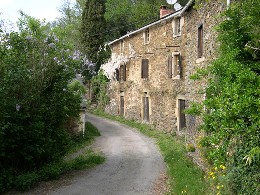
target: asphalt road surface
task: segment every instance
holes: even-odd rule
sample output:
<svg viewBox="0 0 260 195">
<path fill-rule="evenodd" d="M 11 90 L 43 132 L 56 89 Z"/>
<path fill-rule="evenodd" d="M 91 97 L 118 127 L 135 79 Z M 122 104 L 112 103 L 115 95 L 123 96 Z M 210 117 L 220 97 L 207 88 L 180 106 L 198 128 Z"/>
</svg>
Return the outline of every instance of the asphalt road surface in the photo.
<svg viewBox="0 0 260 195">
<path fill-rule="evenodd" d="M 86 119 L 99 129 L 101 136 L 97 137 L 92 147 L 97 151 L 101 151 L 106 157 L 105 163 L 89 170 L 84 170 L 77 172 L 72 176 L 61 179 L 55 183 L 55 181 L 52 181 L 47 185 L 48 189 L 43 185 L 25 194 L 30 194 L 67 195 L 141 195 L 161 194 L 154 189 L 160 179 L 162 173 L 165 173 L 165 165 L 156 145 L 152 140 L 142 135 L 137 131 L 126 126 L 109 120 L 97 117 L 93 115 L 87 114 Z"/>
</svg>

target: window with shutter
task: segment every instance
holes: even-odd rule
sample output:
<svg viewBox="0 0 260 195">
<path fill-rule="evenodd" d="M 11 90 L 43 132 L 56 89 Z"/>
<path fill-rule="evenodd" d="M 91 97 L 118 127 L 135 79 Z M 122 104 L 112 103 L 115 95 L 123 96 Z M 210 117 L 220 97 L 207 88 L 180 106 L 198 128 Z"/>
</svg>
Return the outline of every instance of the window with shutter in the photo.
<svg viewBox="0 0 260 195">
<path fill-rule="evenodd" d="M 149 65 L 149 60 L 147 59 L 142 59 L 141 72 L 141 78 L 144 78 L 148 79 L 148 75 Z"/>
<path fill-rule="evenodd" d="M 201 58 L 203 55 L 203 25 L 200 25 L 199 29 L 198 27 L 198 58 Z"/>
</svg>

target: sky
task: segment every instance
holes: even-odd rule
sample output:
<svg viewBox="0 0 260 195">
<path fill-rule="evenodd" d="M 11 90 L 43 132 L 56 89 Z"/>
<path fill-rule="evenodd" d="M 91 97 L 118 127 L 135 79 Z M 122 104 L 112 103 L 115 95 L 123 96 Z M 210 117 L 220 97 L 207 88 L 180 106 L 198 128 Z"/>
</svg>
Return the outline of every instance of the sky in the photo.
<svg viewBox="0 0 260 195">
<path fill-rule="evenodd" d="M 0 19 L 10 20 L 11 22 L 15 23 L 19 17 L 19 10 L 22 10 L 25 14 L 29 15 L 38 19 L 46 19 L 46 21 L 52 21 L 59 16 L 58 6 L 59 8 L 62 4 L 64 0 L 0 0 L 0 13 L 3 13 L 0 15 Z M 75 2 L 75 0 L 71 0 L 71 2 Z"/>
</svg>

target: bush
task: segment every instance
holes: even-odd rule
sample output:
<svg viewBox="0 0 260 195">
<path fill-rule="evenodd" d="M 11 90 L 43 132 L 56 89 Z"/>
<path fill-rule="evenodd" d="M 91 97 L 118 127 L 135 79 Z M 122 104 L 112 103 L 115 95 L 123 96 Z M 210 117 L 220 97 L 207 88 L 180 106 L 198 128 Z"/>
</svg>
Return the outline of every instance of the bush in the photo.
<svg viewBox="0 0 260 195">
<path fill-rule="evenodd" d="M 16 189 L 21 191 L 25 191 L 31 188 L 38 180 L 38 175 L 36 173 L 30 172 L 31 173 L 26 173 L 18 176 L 15 182 Z"/>
</svg>

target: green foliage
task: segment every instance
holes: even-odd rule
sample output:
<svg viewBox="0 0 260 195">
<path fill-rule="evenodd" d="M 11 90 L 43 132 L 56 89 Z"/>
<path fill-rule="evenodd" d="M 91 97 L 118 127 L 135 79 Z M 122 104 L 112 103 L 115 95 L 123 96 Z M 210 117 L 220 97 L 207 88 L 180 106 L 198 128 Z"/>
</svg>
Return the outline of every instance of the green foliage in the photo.
<svg viewBox="0 0 260 195">
<path fill-rule="evenodd" d="M 15 188 L 20 191 L 25 191 L 31 188 L 39 182 L 42 181 L 46 181 L 55 179 L 59 179 L 62 174 L 67 173 L 73 170 L 77 170 L 81 169 L 90 168 L 102 163 L 106 160 L 103 155 L 97 154 L 90 150 L 88 150 L 80 155 L 74 158 L 70 158 L 67 160 L 63 160 L 59 159 L 43 166 L 37 169 L 30 171 L 25 171 L 17 173 L 12 169 L 7 169 L 1 170 L 0 181 L 0 193 L 12 188 Z M 73 136 L 69 141 L 69 147 L 70 149 L 68 155 L 81 149 L 89 145 L 93 140 L 95 136 L 99 136 L 100 134 L 97 128 L 90 123 L 91 122 L 86 122 L 86 127 L 87 131 L 86 136 Z"/>
<path fill-rule="evenodd" d="M 168 184 L 169 190 L 168 194 L 209 194 L 207 183 L 203 177 L 204 175 L 202 171 L 195 165 L 191 161 L 187 156 L 184 140 L 179 137 L 173 136 L 162 131 L 157 130 L 152 128 L 146 124 L 141 124 L 132 120 L 128 120 L 120 116 L 113 116 L 106 113 L 100 110 L 95 110 L 94 114 L 114 120 L 127 125 L 138 130 L 142 133 L 154 139 L 159 147 L 165 162 L 167 165 L 167 174 L 169 177 Z"/>
<path fill-rule="evenodd" d="M 38 181 L 38 177 L 39 177 L 36 173 L 32 172 L 28 173 L 26 173 L 18 176 L 15 182 L 16 189 L 20 191 L 25 191 L 29 189 Z"/>
<path fill-rule="evenodd" d="M 128 32 L 139 28 L 152 22 L 156 21 L 159 17 L 159 7 L 167 2 L 164 0 L 148 0 L 150 1 L 144 0 L 135 1 L 123 0 L 106 0 L 106 8 L 105 19 L 106 19 L 109 33 L 107 33 L 107 40 L 111 41 L 124 35 Z"/>
<path fill-rule="evenodd" d="M 106 28 L 106 24 L 104 16 L 105 12 L 105 1 L 103 0 L 87 0 L 82 14 L 81 36 L 83 45 L 83 53 L 86 55 L 87 59 L 96 64 L 96 71 L 98 71 L 102 63 L 100 58 L 99 55 L 102 50 L 104 50 L 104 41 L 105 41 L 103 32 L 104 32 Z"/>
<path fill-rule="evenodd" d="M 207 98 L 204 103 L 206 111 L 203 115 L 203 128 L 208 135 L 201 140 L 201 145 L 206 147 L 206 155 L 209 160 L 215 166 L 225 165 L 227 168 L 226 174 L 219 174 L 219 181 L 225 181 L 225 187 L 220 192 L 224 194 L 232 193 L 233 194 L 256 194 L 260 191 L 259 183 L 260 177 L 259 173 L 260 167 L 259 151 L 260 135 L 260 117 L 259 113 L 260 109 L 260 71 L 259 38 L 260 24 L 259 20 L 260 10 L 260 2 L 256 0 L 249 0 L 245 1 L 240 1 L 232 3 L 230 7 L 225 13 L 223 22 L 218 26 L 220 46 L 220 53 L 217 60 L 215 60 L 209 68 L 208 86 L 206 90 L 206 94 Z"/>
<path fill-rule="evenodd" d="M 98 108 L 102 110 L 104 110 L 104 109 L 107 104 L 109 100 L 108 96 L 107 95 L 107 84 L 109 80 L 108 79 L 104 74 L 103 71 L 99 71 L 98 75 L 94 76 L 91 80 L 92 87 L 94 95 L 94 97 L 93 99 L 98 102 Z"/>
</svg>

